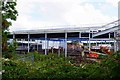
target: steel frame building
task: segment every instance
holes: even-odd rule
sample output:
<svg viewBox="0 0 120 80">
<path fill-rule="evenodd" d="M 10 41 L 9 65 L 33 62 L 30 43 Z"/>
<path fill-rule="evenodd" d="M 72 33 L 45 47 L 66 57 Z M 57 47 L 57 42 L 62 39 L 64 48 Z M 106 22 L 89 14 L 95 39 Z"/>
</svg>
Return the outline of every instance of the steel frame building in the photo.
<svg viewBox="0 0 120 80">
<path fill-rule="evenodd" d="M 120 30 L 120 25 L 118 24 L 120 20 L 116 20 L 118 21 L 115 21 L 111 23 L 101 26 L 93 27 L 87 27 L 67 28 L 52 29 L 48 29 L 32 30 L 28 30 L 14 31 L 10 33 L 12 34 L 8 36 L 9 38 L 16 39 L 26 39 L 28 42 L 28 51 L 29 53 L 30 43 L 30 39 L 39 40 L 44 40 L 45 42 L 45 46 L 49 45 L 48 44 L 48 41 L 51 40 L 62 40 L 66 43 L 64 44 L 65 46 L 65 57 L 67 57 L 67 40 L 72 40 L 85 41 L 85 40 L 89 42 L 89 47 L 89 48 L 91 47 L 91 43 L 90 42 L 93 41 L 103 40 L 108 41 L 114 41 L 114 49 L 115 51 L 119 49 L 118 48 L 116 45 L 119 45 L 116 43 L 116 39 L 115 38 L 118 34 L 118 30 Z M 47 53 L 47 49 L 45 49 L 45 56 Z"/>
</svg>

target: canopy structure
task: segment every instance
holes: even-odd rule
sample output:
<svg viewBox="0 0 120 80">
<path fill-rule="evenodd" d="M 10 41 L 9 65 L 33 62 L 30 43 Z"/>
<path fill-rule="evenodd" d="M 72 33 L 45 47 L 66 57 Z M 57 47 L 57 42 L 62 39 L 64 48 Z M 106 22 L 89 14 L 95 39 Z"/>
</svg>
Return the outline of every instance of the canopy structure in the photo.
<svg viewBox="0 0 120 80">
<path fill-rule="evenodd" d="M 96 31 L 100 29 L 101 28 L 103 28 L 99 26 L 93 27 L 80 27 L 74 28 L 74 25 L 73 28 L 65 28 L 51 29 L 46 29 L 32 30 L 28 30 L 14 31 L 10 33 L 13 34 L 38 34 L 51 33 L 65 33 L 68 32 L 66 33 L 73 32 L 85 32 Z"/>
<path fill-rule="evenodd" d="M 108 41 L 115 41 L 114 39 L 116 36 L 117 30 L 119 30 L 120 25 L 118 23 L 120 20 L 116 20 L 118 21 L 115 21 L 106 25 L 102 26 L 86 27 L 76 27 L 75 29 L 73 25 L 73 28 L 67 28 L 51 29 L 46 29 L 30 30 L 26 30 L 14 31 L 10 33 L 12 34 L 8 36 L 9 38 L 14 39 L 26 39 L 24 40 L 28 41 L 28 51 L 29 53 L 30 42 L 31 38 L 33 40 L 43 40 L 46 47 L 47 45 L 48 47 L 49 41 L 58 41 L 62 42 L 60 41 L 64 42 L 65 54 L 66 58 L 67 56 L 67 41 L 70 40 L 87 41 L 89 42 L 89 49 L 91 46 L 90 40 L 91 41 L 103 40 Z M 45 54 L 47 54 L 47 49 L 45 49 Z M 115 42 L 114 45 L 116 45 Z M 114 48 L 116 48 L 115 46 Z"/>
</svg>

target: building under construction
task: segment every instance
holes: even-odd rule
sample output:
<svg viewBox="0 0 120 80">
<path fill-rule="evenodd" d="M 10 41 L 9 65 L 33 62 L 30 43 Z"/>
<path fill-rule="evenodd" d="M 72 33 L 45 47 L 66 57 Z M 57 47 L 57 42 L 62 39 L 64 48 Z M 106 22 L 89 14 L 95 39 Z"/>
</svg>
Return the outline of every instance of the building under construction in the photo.
<svg viewBox="0 0 120 80">
<path fill-rule="evenodd" d="M 68 56 L 69 52 L 73 52 L 69 50 L 70 45 L 72 45 L 76 43 L 78 43 L 82 46 L 84 46 L 90 50 L 94 47 L 95 48 L 97 49 L 97 45 L 100 49 L 100 45 L 106 45 L 110 47 L 110 48 L 113 52 L 119 50 L 120 48 L 120 24 L 117 24 L 120 22 L 120 18 L 119 20 L 109 23 L 105 25 L 99 26 L 92 26 L 94 27 L 89 26 L 87 27 L 83 27 L 79 26 L 74 28 L 74 25 L 73 28 L 65 28 L 53 29 L 49 29 L 31 30 L 26 30 L 16 31 L 10 32 L 12 33 L 8 36 L 10 39 L 11 40 L 16 40 L 18 44 L 18 46 L 22 48 L 28 52 L 35 50 L 42 53 L 46 55 L 47 54 L 50 52 L 52 53 L 55 52 L 59 54 L 64 53 L 66 57 Z M 74 47 L 75 49 L 75 46 Z"/>
</svg>

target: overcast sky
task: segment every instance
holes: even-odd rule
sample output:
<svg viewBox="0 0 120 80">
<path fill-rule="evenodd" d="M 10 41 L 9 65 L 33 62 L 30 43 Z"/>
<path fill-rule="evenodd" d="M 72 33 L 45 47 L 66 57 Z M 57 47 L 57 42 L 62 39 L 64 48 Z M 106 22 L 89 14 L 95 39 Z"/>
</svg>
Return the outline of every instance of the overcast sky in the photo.
<svg viewBox="0 0 120 80">
<path fill-rule="evenodd" d="M 17 0 L 17 5 L 16 7 L 18 11 L 19 16 L 17 17 L 17 21 L 12 21 L 13 23 L 11 27 L 10 26 L 10 31 L 21 30 L 42 29 L 59 28 L 80 27 L 82 26 L 103 25 L 110 22 L 114 21 L 118 19 L 118 1 L 120 1 L 120 0 Z"/>
</svg>

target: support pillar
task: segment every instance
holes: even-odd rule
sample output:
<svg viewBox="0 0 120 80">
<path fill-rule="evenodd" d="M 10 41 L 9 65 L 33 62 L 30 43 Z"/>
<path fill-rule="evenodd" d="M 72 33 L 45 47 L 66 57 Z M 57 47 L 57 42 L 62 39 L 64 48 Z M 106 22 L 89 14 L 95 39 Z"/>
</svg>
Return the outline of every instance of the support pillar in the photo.
<svg viewBox="0 0 120 80">
<path fill-rule="evenodd" d="M 37 41 L 37 52 L 38 50 L 38 39 Z"/>
<path fill-rule="evenodd" d="M 22 48 L 23 46 L 23 38 L 22 40 Z"/>
<path fill-rule="evenodd" d="M 61 40 L 59 43 L 58 54 L 58 56 L 60 56 L 60 52 L 61 44 Z"/>
<path fill-rule="evenodd" d="M 90 32 L 89 34 L 89 51 L 91 47 L 91 46 L 90 39 L 91 39 L 90 36 Z"/>
<path fill-rule="evenodd" d="M 47 46 L 46 43 L 47 45 L 47 33 L 45 33 L 45 55 L 47 55 L 47 48 L 46 50 Z"/>
<path fill-rule="evenodd" d="M 109 46 L 111 44 L 110 41 L 111 37 L 109 32 Z M 110 50 L 110 47 L 109 48 Z"/>
<path fill-rule="evenodd" d="M 92 32 L 92 40 L 93 38 L 93 30 Z"/>
<path fill-rule="evenodd" d="M 79 32 L 79 43 L 81 43 L 81 32 Z"/>
<path fill-rule="evenodd" d="M 97 45 L 97 39 L 96 41 L 96 47 Z"/>
<path fill-rule="evenodd" d="M 109 41 L 111 37 L 110 34 L 109 32 L 109 34 Z M 110 45 L 110 40 L 109 43 Z"/>
<path fill-rule="evenodd" d="M 114 52 L 118 51 L 117 50 L 116 47 L 116 42 L 115 38 L 116 36 L 116 32 L 114 32 Z"/>
<path fill-rule="evenodd" d="M 15 38 L 15 34 L 13 32 L 13 41 Z"/>
<path fill-rule="evenodd" d="M 13 41 L 12 42 L 16 41 L 15 40 L 15 34 L 13 32 Z"/>
<path fill-rule="evenodd" d="M 29 45 L 30 38 L 30 34 L 28 32 L 28 53 L 30 49 L 30 43 Z"/>
<path fill-rule="evenodd" d="M 49 54 L 49 40 L 47 40 L 47 51 Z"/>
<path fill-rule="evenodd" d="M 52 50 L 52 55 L 54 53 L 54 49 L 53 51 L 54 47 L 54 41 L 52 41 L 52 48 L 51 46 Z"/>
<path fill-rule="evenodd" d="M 79 38 L 81 38 L 81 32 L 79 32 Z"/>
<path fill-rule="evenodd" d="M 67 57 L 67 32 L 65 32 L 65 57 Z"/>
</svg>

